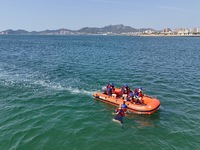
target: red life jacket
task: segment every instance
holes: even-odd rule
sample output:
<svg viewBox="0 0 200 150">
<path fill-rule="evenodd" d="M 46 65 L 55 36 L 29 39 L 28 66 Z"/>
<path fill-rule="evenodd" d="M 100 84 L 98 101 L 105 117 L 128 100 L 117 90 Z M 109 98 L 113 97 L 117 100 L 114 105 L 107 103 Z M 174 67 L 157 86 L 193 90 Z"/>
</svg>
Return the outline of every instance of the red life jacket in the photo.
<svg viewBox="0 0 200 150">
<path fill-rule="evenodd" d="M 107 84 L 106 88 L 110 88 L 111 87 L 110 84 Z"/>
<path fill-rule="evenodd" d="M 122 108 L 123 112 L 126 112 L 127 110 L 127 108 Z"/>
<path fill-rule="evenodd" d="M 139 89 L 137 88 L 135 88 L 133 93 L 134 97 L 138 97 L 139 91 Z"/>
<path fill-rule="evenodd" d="M 134 93 L 138 92 L 138 88 L 135 88 L 134 91 Z"/>
<path fill-rule="evenodd" d="M 116 115 L 120 116 L 123 116 L 124 114 L 124 110 L 122 109 L 118 109 L 120 108 L 116 109 L 116 113 L 119 113 Z"/>
<path fill-rule="evenodd" d="M 122 86 L 121 91 L 122 94 L 128 94 L 129 96 L 130 92 L 130 88 L 128 87 Z"/>
<path fill-rule="evenodd" d="M 139 92 L 138 97 L 144 98 L 142 97 L 144 96 L 142 92 Z"/>
<path fill-rule="evenodd" d="M 109 94 L 108 91 L 109 87 L 111 89 L 110 93 L 111 92 L 110 94 L 114 94 L 115 93 L 115 89 L 116 88 L 112 87 L 109 83 L 106 87 L 107 90 L 106 91 L 107 94 Z"/>
</svg>

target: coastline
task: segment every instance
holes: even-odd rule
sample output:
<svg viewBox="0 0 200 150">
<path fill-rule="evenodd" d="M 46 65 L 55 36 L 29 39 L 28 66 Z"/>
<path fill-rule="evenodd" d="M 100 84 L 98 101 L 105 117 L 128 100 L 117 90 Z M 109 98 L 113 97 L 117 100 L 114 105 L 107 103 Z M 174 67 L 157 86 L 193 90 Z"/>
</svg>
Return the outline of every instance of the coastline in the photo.
<svg viewBox="0 0 200 150">
<path fill-rule="evenodd" d="M 200 37 L 200 33 L 199 35 L 171 35 L 157 34 L 142 34 L 137 36 L 141 36 L 146 37 L 144 36 L 149 37 Z"/>
</svg>

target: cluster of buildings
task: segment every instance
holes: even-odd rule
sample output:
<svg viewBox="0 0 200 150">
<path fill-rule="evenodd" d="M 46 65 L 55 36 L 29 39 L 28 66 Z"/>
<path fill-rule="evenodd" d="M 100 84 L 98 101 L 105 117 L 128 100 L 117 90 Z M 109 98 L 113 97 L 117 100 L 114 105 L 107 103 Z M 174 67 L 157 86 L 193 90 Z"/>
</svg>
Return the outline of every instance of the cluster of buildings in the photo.
<svg viewBox="0 0 200 150">
<path fill-rule="evenodd" d="M 198 28 L 190 28 L 192 29 L 184 28 L 177 28 L 174 30 L 169 29 L 171 28 L 166 28 L 161 31 L 159 31 L 147 30 L 142 33 L 144 35 L 175 35 L 179 36 L 190 35 L 200 35 L 200 27 L 196 27 Z"/>
</svg>

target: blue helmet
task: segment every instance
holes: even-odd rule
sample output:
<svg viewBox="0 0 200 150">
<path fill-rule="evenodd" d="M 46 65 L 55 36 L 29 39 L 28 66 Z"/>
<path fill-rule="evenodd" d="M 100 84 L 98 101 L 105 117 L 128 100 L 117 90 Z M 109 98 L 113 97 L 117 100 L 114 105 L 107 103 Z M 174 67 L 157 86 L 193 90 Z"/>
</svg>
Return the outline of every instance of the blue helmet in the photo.
<svg viewBox="0 0 200 150">
<path fill-rule="evenodd" d="M 139 88 L 142 92 L 142 87 L 138 87 L 138 90 Z"/>
<path fill-rule="evenodd" d="M 110 86 L 114 87 L 114 86 L 113 82 L 110 82 Z"/>
<path fill-rule="evenodd" d="M 129 86 L 127 84 L 123 84 L 125 85 L 123 86 L 127 88 Z"/>
</svg>

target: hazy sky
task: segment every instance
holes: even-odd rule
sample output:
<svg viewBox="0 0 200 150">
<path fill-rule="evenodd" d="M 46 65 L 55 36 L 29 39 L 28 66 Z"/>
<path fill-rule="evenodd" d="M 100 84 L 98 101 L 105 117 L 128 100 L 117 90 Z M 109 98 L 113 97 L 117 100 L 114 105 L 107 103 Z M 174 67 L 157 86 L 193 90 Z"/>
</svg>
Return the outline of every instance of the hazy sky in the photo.
<svg viewBox="0 0 200 150">
<path fill-rule="evenodd" d="M 158 30 L 169 27 L 172 29 L 181 27 L 185 28 L 200 27 L 200 0 L 0 0 L 0 31 L 11 29 L 17 30 L 18 29 L 24 29 L 30 31 L 39 31 L 49 29 L 58 29 L 63 28 L 75 30 L 81 29 L 83 27 L 103 27 L 109 25 L 123 24 L 135 28 L 153 28 Z"/>
</svg>

